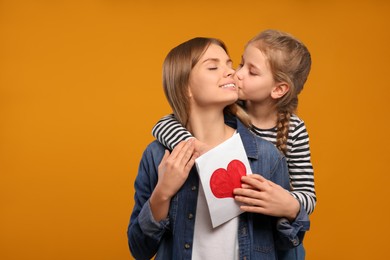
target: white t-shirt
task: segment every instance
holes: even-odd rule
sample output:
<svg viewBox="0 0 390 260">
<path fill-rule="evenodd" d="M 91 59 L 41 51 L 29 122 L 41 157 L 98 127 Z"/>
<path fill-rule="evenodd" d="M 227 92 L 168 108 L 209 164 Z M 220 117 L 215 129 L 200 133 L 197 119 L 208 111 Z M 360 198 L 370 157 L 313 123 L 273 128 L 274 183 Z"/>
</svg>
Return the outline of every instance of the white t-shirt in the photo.
<svg viewBox="0 0 390 260">
<path fill-rule="evenodd" d="M 227 260 L 238 260 L 239 256 L 238 233 L 239 217 L 236 217 L 221 225 L 213 229 L 210 214 L 208 208 L 204 191 L 200 182 L 199 189 L 195 221 L 193 246 L 192 255 L 192 260 L 216 260 L 220 259 Z"/>
</svg>

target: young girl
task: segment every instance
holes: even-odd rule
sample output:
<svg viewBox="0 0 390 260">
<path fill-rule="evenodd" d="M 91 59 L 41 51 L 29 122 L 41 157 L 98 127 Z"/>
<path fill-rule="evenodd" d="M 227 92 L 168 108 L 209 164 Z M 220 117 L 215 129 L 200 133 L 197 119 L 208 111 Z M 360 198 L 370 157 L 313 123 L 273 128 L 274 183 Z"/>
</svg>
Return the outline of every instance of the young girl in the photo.
<svg viewBox="0 0 390 260">
<path fill-rule="evenodd" d="M 316 202 L 313 171 L 310 156 L 309 139 L 304 122 L 295 114 L 298 103 L 298 96 L 302 89 L 310 71 L 311 63 L 310 54 L 304 44 L 289 34 L 274 30 L 265 30 L 247 43 L 240 66 L 236 71 L 235 78 L 239 88 L 240 105 L 244 107 L 250 116 L 252 124 L 251 130 L 257 135 L 275 144 L 278 149 L 286 156 L 289 170 L 292 189 L 291 194 L 297 199 L 309 215 L 313 212 Z M 152 132 L 155 137 L 166 146 L 172 148 L 181 140 L 185 140 L 192 137 L 186 129 L 176 121 L 173 115 L 168 115 L 160 120 L 154 127 Z M 262 201 L 262 207 L 242 207 L 245 210 L 282 217 L 287 215 L 285 210 L 289 203 L 286 197 L 281 193 L 281 200 Z M 201 153 L 209 148 L 196 140 L 197 150 Z M 242 196 L 236 198 L 242 202 L 248 201 Z M 245 176 L 242 181 L 245 183 L 251 180 Z M 237 195 L 242 195 L 244 191 L 240 190 Z M 276 198 L 274 193 L 271 197 Z M 257 182 L 252 180 L 252 184 Z"/>
<path fill-rule="evenodd" d="M 205 198 L 200 185 L 197 170 L 193 166 L 198 154 L 194 152 L 194 142 L 190 141 L 179 143 L 170 153 L 157 141 L 152 142 L 146 149 L 142 157 L 135 183 L 135 202 L 128 229 L 128 241 L 131 253 L 137 259 L 151 259 L 155 254 L 156 259 L 277 259 L 277 246 L 296 246 L 309 226 L 308 216 L 304 210 L 298 210 L 292 223 L 276 224 L 277 219 L 263 214 L 245 213 L 213 229 L 211 223 L 210 217 L 201 213 L 207 213 Z M 289 188 L 287 165 L 284 158 L 272 144 L 250 133 L 246 125 L 234 117 L 230 117 L 232 127 L 225 124 L 225 117 L 227 112 L 240 117 L 245 114 L 235 103 L 238 97 L 233 77 L 234 71 L 231 67 L 231 61 L 223 43 L 215 39 L 205 38 L 194 38 L 172 49 L 164 61 L 163 78 L 164 91 L 176 117 L 197 139 L 211 147 L 216 146 L 233 136 L 236 132 L 240 134 L 253 174 L 261 173 L 263 177 L 285 189 Z"/>
</svg>

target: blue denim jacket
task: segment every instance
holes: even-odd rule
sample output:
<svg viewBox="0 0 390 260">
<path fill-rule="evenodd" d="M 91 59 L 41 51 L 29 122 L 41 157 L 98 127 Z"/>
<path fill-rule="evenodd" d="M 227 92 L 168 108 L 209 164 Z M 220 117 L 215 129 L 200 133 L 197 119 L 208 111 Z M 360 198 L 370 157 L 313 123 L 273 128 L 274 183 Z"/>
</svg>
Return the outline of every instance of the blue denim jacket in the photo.
<svg viewBox="0 0 390 260">
<path fill-rule="evenodd" d="M 192 168 L 185 183 L 171 201 L 168 218 L 159 222 L 154 221 L 149 204 L 149 199 L 157 183 L 158 177 L 158 168 L 166 148 L 155 140 L 145 150 L 140 163 L 138 174 L 135 181 L 135 203 L 127 233 L 130 250 L 135 259 L 150 259 L 156 254 L 155 259 L 191 259 L 199 181 L 196 167 Z M 293 223 L 261 214 L 242 213 L 239 218 L 238 236 L 239 242 L 239 258 L 243 260 L 256 259 L 298 259 L 295 247 L 301 244 L 305 231 L 309 229 L 309 218 L 303 207 Z M 237 131 L 240 135 L 251 166 L 252 172 L 260 174 L 264 177 L 280 185 L 286 189 L 290 188 L 288 171 L 285 159 L 274 145 L 254 135 L 237 119 Z"/>
</svg>

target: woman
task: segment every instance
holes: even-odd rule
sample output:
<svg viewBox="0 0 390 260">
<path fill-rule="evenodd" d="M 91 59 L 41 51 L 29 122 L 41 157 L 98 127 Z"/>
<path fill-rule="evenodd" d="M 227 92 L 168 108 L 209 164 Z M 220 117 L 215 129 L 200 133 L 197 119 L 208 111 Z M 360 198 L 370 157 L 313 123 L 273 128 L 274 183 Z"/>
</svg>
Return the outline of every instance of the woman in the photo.
<svg viewBox="0 0 390 260">
<path fill-rule="evenodd" d="M 194 151 L 193 141 L 181 142 L 170 154 L 158 141 L 152 142 L 146 149 L 143 155 L 135 183 L 135 202 L 128 230 L 128 236 L 130 251 L 136 259 L 151 259 L 156 253 L 156 259 L 276 259 L 277 245 L 297 246 L 297 242 L 308 228 L 308 216 L 302 209 L 292 223 L 284 223 L 279 231 L 275 230 L 277 218 L 253 213 L 244 213 L 214 229 L 208 226 L 208 220 L 197 216 L 203 197 L 199 187 L 198 173 L 193 165 L 197 155 Z M 231 113 L 246 122 L 245 113 L 235 104 L 238 94 L 234 82 L 232 65 L 224 44 L 218 40 L 210 38 L 194 38 L 172 49 L 164 61 L 163 78 L 164 91 L 176 117 L 197 139 L 211 147 L 216 146 L 230 138 L 237 131 L 241 136 L 253 173 L 261 173 L 264 178 L 268 179 L 286 189 L 290 188 L 287 166 L 284 158 L 272 144 L 254 136 L 241 121 L 234 118 L 236 129 L 225 124 L 225 113 Z"/>
</svg>

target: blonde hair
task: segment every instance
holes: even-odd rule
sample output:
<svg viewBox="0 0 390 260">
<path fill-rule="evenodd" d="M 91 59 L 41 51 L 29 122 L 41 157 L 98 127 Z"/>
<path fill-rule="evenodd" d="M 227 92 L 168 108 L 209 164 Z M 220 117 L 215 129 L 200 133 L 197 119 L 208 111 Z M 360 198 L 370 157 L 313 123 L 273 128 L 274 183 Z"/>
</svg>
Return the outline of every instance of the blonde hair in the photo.
<svg viewBox="0 0 390 260">
<path fill-rule="evenodd" d="M 289 90 L 284 96 L 277 100 L 276 106 L 278 111 L 277 128 L 277 139 L 276 144 L 277 148 L 285 154 L 287 153 L 287 143 L 289 128 L 289 123 L 291 115 L 296 112 L 298 104 L 298 95 L 302 90 L 309 74 L 311 67 L 311 54 L 303 43 L 291 35 L 287 33 L 275 30 L 267 30 L 262 32 L 249 41 L 247 45 L 252 45 L 257 47 L 266 57 L 274 78 L 275 82 L 286 82 L 289 86 Z"/>
<path fill-rule="evenodd" d="M 163 64 L 163 86 L 164 92 L 176 118 L 184 126 L 186 126 L 189 116 L 190 110 L 188 85 L 191 71 L 211 44 L 215 44 L 223 48 L 228 55 L 227 48 L 221 40 L 213 38 L 196 37 L 185 42 L 177 46 L 170 51 L 166 57 Z M 240 118 L 240 119 L 244 124 L 248 125 L 249 117 L 244 110 L 240 108 L 237 104 L 231 104 L 225 108 L 224 112 L 232 114 Z"/>
</svg>

